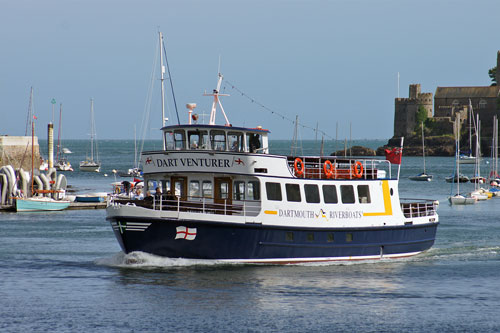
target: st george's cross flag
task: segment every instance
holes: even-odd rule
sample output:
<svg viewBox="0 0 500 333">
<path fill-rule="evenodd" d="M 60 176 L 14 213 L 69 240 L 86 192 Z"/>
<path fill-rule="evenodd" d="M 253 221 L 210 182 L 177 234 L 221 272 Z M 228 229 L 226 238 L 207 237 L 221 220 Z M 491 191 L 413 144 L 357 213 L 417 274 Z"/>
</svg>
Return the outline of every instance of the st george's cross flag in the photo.
<svg viewBox="0 0 500 333">
<path fill-rule="evenodd" d="M 183 226 L 180 226 L 176 227 L 176 235 L 175 239 L 181 239 L 190 240 L 194 240 L 196 237 L 197 229 L 195 228 L 190 228 Z"/>
</svg>

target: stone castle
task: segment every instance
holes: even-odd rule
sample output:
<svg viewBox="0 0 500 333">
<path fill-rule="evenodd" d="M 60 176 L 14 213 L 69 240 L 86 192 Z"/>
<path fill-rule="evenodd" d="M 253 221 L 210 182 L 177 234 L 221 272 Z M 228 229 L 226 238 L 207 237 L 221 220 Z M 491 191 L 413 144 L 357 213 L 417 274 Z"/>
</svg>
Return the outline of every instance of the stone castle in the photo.
<svg viewBox="0 0 500 333">
<path fill-rule="evenodd" d="M 479 118 L 481 122 L 481 136 L 485 139 L 490 140 L 492 133 L 492 121 L 494 115 L 500 116 L 500 51 L 497 51 L 497 57 L 496 86 L 472 87 L 437 87 L 434 96 L 434 109 L 433 106 L 433 93 L 422 93 L 420 84 L 413 84 L 409 86 L 409 98 L 395 98 L 395 105 L 394 130 L 394 138 L 403 136 L 408 138 L 414 136 L 417 125 L 417 115 L 419 108 L 423 108 L 427 113 L 427 117 L 432 119 L 431 135 L 454 134 L 454 121 L 458 114 L 460 114 L 461 124 L 468 122 L 469 104 L 471 102 L 475 114 L 479 114 Z"/>
</svg>

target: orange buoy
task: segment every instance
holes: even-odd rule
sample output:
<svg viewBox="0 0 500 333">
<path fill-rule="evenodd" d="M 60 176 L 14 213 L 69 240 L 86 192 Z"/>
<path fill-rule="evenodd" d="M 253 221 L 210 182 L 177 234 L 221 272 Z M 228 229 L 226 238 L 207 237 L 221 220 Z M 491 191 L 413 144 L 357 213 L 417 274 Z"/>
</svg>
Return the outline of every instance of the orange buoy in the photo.
<svg viewBox="0 0 500 333">
<path fill-rule="evenodd" d="M 363 166 L 361 162 L 360 161 L 356 161 L 356 162 L 352 167 L 352 172 L 356 178 L 361 178 L 363 175 Z"/>
<path fill-rule="evenodd" d="M 295 172 L 298 176 L 302 176 L 303 175 L 305 170 L 305 166 L 303 162 L 300 158 L 297 157 L 295 160 L 294 165 Z M 300 167 L 299 169 L 299 165 L 300 163 Z"/>
<path fill-rule="evenodd" d="M 333 175 L 334 177 L 335 167 L 330 160 L 326 160 L 323 167 L 324 174 L 325 174 L 327 178 L 331 178 Z"/>
</svg>

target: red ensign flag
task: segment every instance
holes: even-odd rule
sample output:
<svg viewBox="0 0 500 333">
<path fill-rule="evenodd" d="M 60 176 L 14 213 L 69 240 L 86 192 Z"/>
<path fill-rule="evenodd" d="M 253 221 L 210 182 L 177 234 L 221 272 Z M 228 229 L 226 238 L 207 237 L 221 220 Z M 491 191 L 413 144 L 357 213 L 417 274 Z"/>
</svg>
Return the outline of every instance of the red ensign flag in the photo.
<svg viewBox="0 0 500 333">
<path fill-rule="evenodd" d="M 394 164 L 401 164 L 401 159 L 402 155 L 401 152 L 401 148 L 393 148 L 392 150 L 386 149 L 385 150 L 386 160 Z"/>
</svg>

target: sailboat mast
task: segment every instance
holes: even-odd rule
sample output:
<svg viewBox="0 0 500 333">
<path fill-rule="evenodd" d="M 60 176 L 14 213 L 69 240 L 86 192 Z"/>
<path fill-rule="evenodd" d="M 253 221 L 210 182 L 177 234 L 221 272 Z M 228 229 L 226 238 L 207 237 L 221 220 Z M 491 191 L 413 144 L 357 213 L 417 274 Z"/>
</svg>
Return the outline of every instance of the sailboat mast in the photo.
<svg viewBox="0 0 500 333">
<path fill-rule="evenodd" d="M 424 135 L 424 124 L 422 121 L 421 125 L 422 129 L 422 142 L 423 158 L 423 173 L 426 174 L 426 170 L 425 157 L 425 152 Z"/>
<path fill-rule="evenodd" d="M 459 161 L 460 151 L 460 115 L 458 112 L 456 120 L 457 137 L 456 142 L 456 163 L 457 173 L 455 181 L 457 182 L 457 193 L 459 196 L 460 192 L 460 165 Z"/>
<path fill-rule="evenodd" d="M 159 34 L 159 40 L 160 48 L 159 46 L 160 54 L 160 60 L 161 90 L 161 100 L 162 120 L 162 127 L 166 126 L 165 125 L 165 101 L 164 84 L 164 80 L 165 68 L 163 64 L 163 51 L 162 53 L 163 37 L 162 32 L 158 32 Z M 163 147 L 164 151 L 166 149 L 165 140 L 163 140 Z"/>
<path fill-rule="evenodd" d="M 56 160 L 59 161 L 59 154 L 61 147 L 60 148 L 61 142 L 61 131 L 62 113 L 62 102 L 60 105 L 59 128 L 58 129 L 58 138 L 57 149 Z"/>
<path fill-rule="evenodd" d="M 91 160 L 93 163 L 94 159 L 93 151 L 94 145 L 94 127 L 93 116 L 94 118 L 93 111 L 93 97 L 91 100 L 91 122 L 90 126 L 91 130 Z"/>
<path fill-rule="evenodd" d="M 32 124 L 32 154 L 31 173 L 31 196 L 33 196 L 34 190 L 34 123 L 33 119 L 31 120 Z"/>
</svg>

